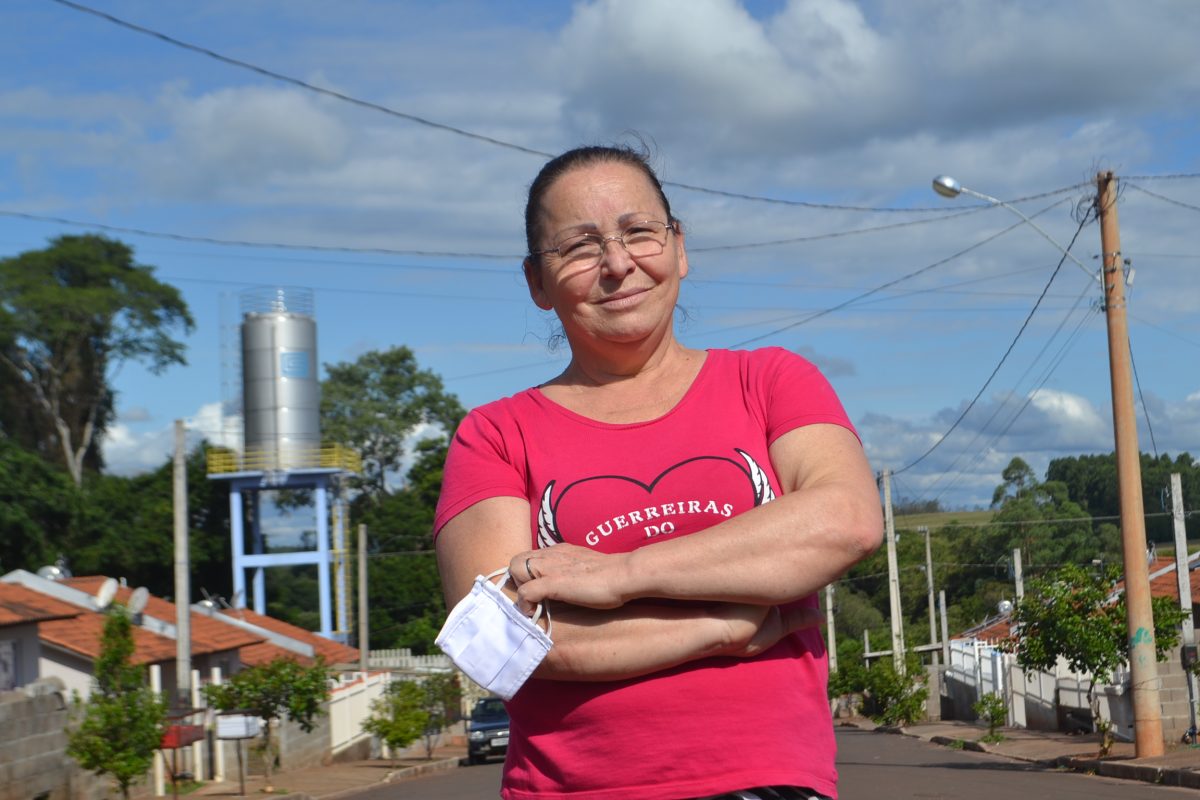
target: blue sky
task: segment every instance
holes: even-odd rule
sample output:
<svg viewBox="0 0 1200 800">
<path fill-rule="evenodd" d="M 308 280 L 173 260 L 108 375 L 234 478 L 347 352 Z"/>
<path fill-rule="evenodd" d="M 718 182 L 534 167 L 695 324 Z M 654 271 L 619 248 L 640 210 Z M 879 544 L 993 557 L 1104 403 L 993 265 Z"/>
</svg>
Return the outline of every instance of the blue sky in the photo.
<svg viewBox="0 0 1200 800">
<path fill-rule="evenodd" d="M 544 153 L 641 134 L 664 181 L 790 202 L 764 202 L 668 186 L 675 212 L 684 220 L 692 270 L 684 288 L 679 336 L 690 346 L 779 345 L 814 359 L 836 385 L 877 469 L 898 469 L 897 494 L 962 507 L 986 505 L 1006 463 L 1019 454 L 1041 471 L 1051 458 L 1112 449 L 1106 342 L 1095 279 L 1069 262 L 1060 270 L 1004 365 L 951 435 L 918 465 L 904 469 L 939 440 L 988 380 L 1052 275 L 1061 253 L 1014 215 L 967 199 L 944 200 L 928 188 L 940 172 L 1016 205 L 1065 246 L 1078 229 L 1072 214 L 1099 168 L 1115 170 L 1124 187 L 1120 209 L 1124 253 L 1136 271 L 1129 306 L 1132 348 L 1151 427 L 1139 401 L 1141 449 L 1200 455 L 1200 253 L 1194 233 L 1200 220 L 1200 63 L 1194 55 L 1200 8 L 1195 2 L 906 2 L 681 0 L 584 2 L 226 1 L 93 0 L 91 7 L 212 51 L 410 115 Z M 239 291 L 278 283 L 314 290 L 322 362 L 348 361 L 369 349 L 405 344 L 469 407 L 541 382 L 561 370 L 566 356 L 545 346 L 553 324 L 529 302 L 519 270 L 524 192 L 543 158 L 321 95 L 175 46 L 48 0 L 16 0 L 6 5 L 0 48 L 0 254 L 14 254 L 95 225 L 292 247 L 242 247 L 113 232 L 185 295 L 198 324 L 187 340 L 189 364 L 157 377 L 128 364 L 116 376 L 119 418 L 104 448 L 111 468 L 128 473 L 163 463 L 174 417 L 187 418 L 194 437 L 220 435 L 219 401 L 237 391 L 226 348 L 234 347 Z M 1082 228 L 1072 252 L 1094 271 L 1100 233 L 1094 222 Z M 378 254 L 369 249 L 494 256 Z"/>
</svg>

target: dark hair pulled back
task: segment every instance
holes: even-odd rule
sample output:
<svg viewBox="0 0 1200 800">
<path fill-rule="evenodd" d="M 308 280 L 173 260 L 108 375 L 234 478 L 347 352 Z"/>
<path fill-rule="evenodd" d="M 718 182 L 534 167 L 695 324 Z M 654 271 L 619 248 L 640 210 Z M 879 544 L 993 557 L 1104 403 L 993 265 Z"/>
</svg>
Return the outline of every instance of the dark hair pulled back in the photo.
<svg viewBox="0 0 1200 800">
<path fill-rule="evenodd" d="M 661 183 L 649 162 L 649 156 L 645 148 L 639 150 L 627 145 L 608 146 L 583 146 L 565 152 L 546 163 L 530 185 L 525 213 L 525 223 L 528 253 L 540 248 L 540 225 L 543 199 L 550 187 L 562 176 L 575 169 L 603 163 L 617 163 L 627 165 L 641 172 L 654 188 L 667 214 L 667 223 L 677 222 L 671 212 L 670 204 L 663 190 Z"/>
</svg>

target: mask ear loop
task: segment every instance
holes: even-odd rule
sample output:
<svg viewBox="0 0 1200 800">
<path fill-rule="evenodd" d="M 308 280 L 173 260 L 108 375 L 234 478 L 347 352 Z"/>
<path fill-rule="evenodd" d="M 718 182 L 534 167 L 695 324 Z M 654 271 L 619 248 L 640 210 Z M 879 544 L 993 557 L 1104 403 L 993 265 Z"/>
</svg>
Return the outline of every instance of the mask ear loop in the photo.
<svg viewBox="0 0 1200 800">
<path fill-rule="evenodd" d="M 533 615 L 530 618 L 535 627 L 544 613 L 546 620 L 546 635 L 552 638 L 552 624 L 551 615 L 547 604 L 539 603 L 535 608 Z M 489 582 L 501 575 L 505 575 L 504 580 L 497 585 L 502 587 L 511 580 L 511 576 L 510 571 L 506 568 L 500 568 L 490 573 L 485 577 Z"/>
</svg>

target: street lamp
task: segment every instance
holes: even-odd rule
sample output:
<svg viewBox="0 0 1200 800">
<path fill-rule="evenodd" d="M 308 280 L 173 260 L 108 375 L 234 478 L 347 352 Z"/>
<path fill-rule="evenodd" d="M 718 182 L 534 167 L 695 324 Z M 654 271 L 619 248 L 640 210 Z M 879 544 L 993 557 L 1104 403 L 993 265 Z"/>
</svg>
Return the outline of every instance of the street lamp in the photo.
<svg viewBox="0 0 1200 800">
<path fill-rule="evenodd" d="M 1111 171 L 1097 174 L 1096 210 L 1101 224 L 1102 283 L 1107 327 L 1123 552 L 1126 585 L 1128 649 L 1133 701 L 1136 754 L 1138 758 L 1162 755 L 1164 748 L 1148 570 L 1145 555 L 1146 543 L 1139 454 L 1133 399 L 1129 346 L 1125 306 L 1123 264 L 1117 218 L 1117 179 Z M 1010 210 L 1091 276 L 1091 271 L 1017 208 L 1001 200 L 964 187 L 955 179 L 944 175 L 933 179 L 933 188 L 939 195 L 952 198 L 964 193 Z"/>
<path fill-rule="evenodd" d="M 944 197 L 952 199 L 957 197 L 961 194 L 965 194 L 1005 208 L 1015 214 L 1036 231 L 1069 259 L 1082 269 L 1089 277 L 1093 277 L 1093 273 L 1071 253 L 1054 239 L 1030 218 L 1013 205 L 994 197 L 984 194 L 963 186 L 955 179 L 946 175 L 941 175 L 933 179 L 932 186 L 935 192 Z"/>
</svg>

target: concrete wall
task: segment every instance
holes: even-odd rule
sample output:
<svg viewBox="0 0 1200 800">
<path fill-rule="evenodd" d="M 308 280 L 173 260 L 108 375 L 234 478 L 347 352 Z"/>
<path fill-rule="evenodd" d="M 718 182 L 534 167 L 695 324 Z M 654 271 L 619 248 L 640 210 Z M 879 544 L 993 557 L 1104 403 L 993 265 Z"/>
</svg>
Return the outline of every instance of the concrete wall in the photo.
<svg viewBox="0 0 1200 800">
<path fill-rule="evenodd" d="M 1166 661 L 1158 663 L 1158 674 L 1161 682 L 1160 693 L 1160 703 L 1162 707 L 1164 740 L 1168 743 L 1177 743 L 1190 726 L 1189 699 L 1186 673 L 1182 666 L 1179 647 L 1168 653 Z"/>
<path fill-rule="evenodd" d="M 294 722 L 284 721 L 271 731 L 277 754 L 277 768 L 293 769 L 308 766 L 328 764 L 334 761 L 331 744 L 330 716 L 326 713 L 315 719 L 313 730 L 307 734 Z M 261 737 L 242 741 L 246 775 L 264 775 L 264 766 L 260 755 L 256 748 L 261 742 Z M 237 750 L 239 743 L 235 740 L 217 740 L 222 748 L 226 780 L 236 781 L 238 773 Z M 352 757 L 361 753 L 362 749 L 354 748 Z M 370 739 L 366 739 L 367 752 L 370 753 Z"/>
<path fill-rule="evenodd" d="M 26 686 L 24 691 L 0 692 L 0 800 L 31 800 L 35 798 L 50 800 L 98 800 L 107 794 L 108 784 L 96 776 L 82 771 L 66 757 L 68 708 L 61 683 L 52 679 L 38 681 Z"/>
</svg>

